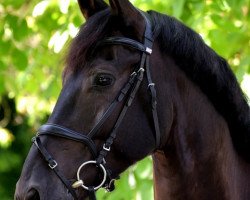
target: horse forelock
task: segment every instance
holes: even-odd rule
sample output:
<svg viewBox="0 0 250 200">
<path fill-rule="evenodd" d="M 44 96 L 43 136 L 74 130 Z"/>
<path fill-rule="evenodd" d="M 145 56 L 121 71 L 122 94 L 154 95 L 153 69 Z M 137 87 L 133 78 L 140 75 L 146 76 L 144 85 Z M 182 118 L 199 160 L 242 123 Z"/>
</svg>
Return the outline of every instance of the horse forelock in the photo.
<svg viewBox="0 0 250 200">
<path fill-rule="evenodd" d="M 110 19 L 110 11 L 111 10 L 107 9 L 105 10 L 100 12 L 91 17 L 90 19 L 86 21 L 86 23 L 81 26 L 79 31 L 77 35 L 73 40 L 70 47 L 66 60 L 66 66 L 63 73 L 67 73 L 69 71 L 74 71 L 78 69 L 83 67 L 86 62 L 89 58 L 89 54 L 88 54 L 91 49 L 96 43 L 97 42 L 104 37 L 107 31 L 109 19 Z"/>
</svg>

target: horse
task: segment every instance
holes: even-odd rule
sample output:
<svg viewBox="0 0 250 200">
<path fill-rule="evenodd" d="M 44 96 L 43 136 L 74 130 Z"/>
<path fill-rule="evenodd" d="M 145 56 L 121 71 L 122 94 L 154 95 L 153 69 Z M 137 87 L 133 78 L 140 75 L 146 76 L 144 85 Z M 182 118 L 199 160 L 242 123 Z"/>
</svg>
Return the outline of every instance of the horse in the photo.
<svg viewBox="0 0 250 200">
<path fill-rule="evenodd" d="M 204 43 L 201 37 L 191 29 L 172 17 L 152 11 L 143 12 L 136 8 L 127 0 L 109 0 L 109 5 L 101 0 L 77 0 L 86 22 L 80 29 L 78 34 L 72 42 L 66 61 L 66 66 L 63 72 L 63 87 L 54 109 L 46 124 L 42 125 L 33 139 L 33 144 L 24 164 L 21 175 L 16 184 L 15 200 L 96 199 L 95 192 L 102 187 L 111 192 L 114 188 L 114 181 L 130 166 L 148 156 L 152 156 L 153 164 L 154 196 L 156 200 L 206 199 L 221 200 L 250 200 L 250 123 L 249 106 L 243 93 L 227 62 Z"/>
</svg>

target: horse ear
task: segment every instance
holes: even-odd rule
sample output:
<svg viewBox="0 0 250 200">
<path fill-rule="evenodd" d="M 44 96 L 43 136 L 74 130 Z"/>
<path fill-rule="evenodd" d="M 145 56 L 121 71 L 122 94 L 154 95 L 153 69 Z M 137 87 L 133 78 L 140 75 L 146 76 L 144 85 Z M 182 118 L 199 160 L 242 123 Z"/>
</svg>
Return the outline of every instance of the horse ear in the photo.
<svg viewBox="0 0 250 200">
<path fill-rule="evenodd" d="M 133 6 L 129 1 L 130 0 L 109 0 L 110 5 L 112 14 L 117 16 L 121 17 L 123 21 L 127 27 L 133 27 L 133 28 L 138 35 L 141 36 L 144 34 L 145 27 L 144 18 L 138 9 Z"/>
<path fill-rule="evenodd" d="M 103 0 L 78 0 L 78 3 L 82 13 L 86 20 L 90 17 L 98 12 L 103 10 L 109 7 L 108 6 Z"/>
</svg>

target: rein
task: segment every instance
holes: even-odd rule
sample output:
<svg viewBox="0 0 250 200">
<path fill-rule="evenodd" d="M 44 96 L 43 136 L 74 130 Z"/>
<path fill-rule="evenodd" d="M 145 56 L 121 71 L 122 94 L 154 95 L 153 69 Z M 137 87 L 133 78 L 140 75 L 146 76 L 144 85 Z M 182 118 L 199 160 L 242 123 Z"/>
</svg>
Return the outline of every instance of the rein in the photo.
<svg viewBox="0 0 250 200">
<path fill-rule="evenodd" d="M 141 43 L 132 39 L 123 37 L 110 37 L 101 41 L 98 45 L 120 45 L 127 46 L 142 52 L 140 65 L 136 68 L 130 76 L 127 82 L 120 91 L 116 98 L 110 105 L 99 121 L 88 134 L 79 133 L 65 127 L 55 124 L 48 123 L 40 127 L 36 135 L 32 140 L 42 155 L 44 159 L 59 178 L 71 194 L 75 200 L 79 199 L 76 194 L 75 189 L 81 187 L 89 192 L 89 196 L 90 200 L 96 200 L 95 191 L 102 187 L 109 191 L 114 190 L 114 181 L 119 177 L 112 177 L 112 170 L 107 167 L 105 158 L 110 151 L 115 138 L 116 138 L 118 129 L 122 122 L 128 109 L 131 105 L 143 79 L 145 71 L 148 82 L 148 90 L 151 97 L 151 106 L 155 132 L 156 148 L 159 148 L 161 136 L 160 133 L 159 124 L 156 105 L 157 105 L 155 85 L 151 78 L 149 58 L 152 52 L 153 40 L 151 25 L 149 19 L 142 13 L 146 22 L 146 26 L 144 36 L 144 43 Z M 40 137 L 45 135 L 61 137 L 67 139 L 82 143 L 87 146 L 94 160 L 87 161 L 80 165 L 77 171 L 77 181 L 72 184 L 60 171 L 57 163 L 43 145 L 40 139 Z M 117 106 L 121 101 L 126 101 L 114 125 L 109 136 L 103 145 L 102 149 L 98 152 L 95 143 L 92 138 L 96 135 L 102 126 L 107 120 Z M 101 183 L 96 186 L 86 186 L 80 176 L 81 169 L 88 165 L 92 165 L 98 168 L 103 176 Z"/>
</svg>

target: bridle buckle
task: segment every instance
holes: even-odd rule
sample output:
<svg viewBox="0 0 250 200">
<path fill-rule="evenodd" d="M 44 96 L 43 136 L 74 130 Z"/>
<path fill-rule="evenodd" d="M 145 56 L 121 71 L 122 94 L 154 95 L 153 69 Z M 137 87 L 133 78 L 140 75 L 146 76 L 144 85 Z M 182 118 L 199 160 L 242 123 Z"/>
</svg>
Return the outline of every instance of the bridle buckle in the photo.
<svg viewBox="0 0 250 200">
<path fill-rule="evenodd" d="M 116 179 L 111 179 L 109 183 L 104 187 L 107 192 L 112 192 L 114 189 L 114 183 Z"/>
<path fill-rule="evenodd" d="M 155 83 L 149 83 L 148 86 L 148 88 L 153 87 L 155 87 Z"/>
<path fill-rule="evenodd" d="M 48 166 L 52 169 L 56 168 L 58 164 L 57 163 L 55 160 L 51 160 L 51 162 L 50 160 Z"/>
<path fill-rule="evenodd" d="M 152 54 L 152 49 L 148 47 L 146 47 L 146 51 L 148 54 Z"/>
<path fill-rule="evenodd" d="M 111 149 L 109 145 L 107 148 L 105 143 L 104 142 L 103 149 L 106 151 L 111 151 L 109 150 Z"/>
</svg>

